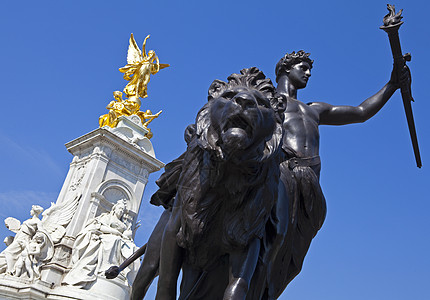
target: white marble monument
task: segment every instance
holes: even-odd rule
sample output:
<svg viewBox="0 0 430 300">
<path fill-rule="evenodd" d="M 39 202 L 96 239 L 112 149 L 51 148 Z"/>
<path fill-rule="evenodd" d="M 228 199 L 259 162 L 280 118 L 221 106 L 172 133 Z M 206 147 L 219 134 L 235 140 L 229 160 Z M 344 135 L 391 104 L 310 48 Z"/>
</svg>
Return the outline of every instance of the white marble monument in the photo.
<svg viewBox="0 0 430 300">
<path fill-rule="evenodd" d="M 128 299 L 131 284 L 139 267 L 139 263 L 132 264 L 113 280 L 107 280 L 104 276 L 104 271 L 111 265 L 119 265 L 138 248 L 133 241 L 136 228 L 137 216 L 149 174 L 162 168 L 164 164 L 156 158 L 151 142 L 147 137 L 148 129 L 142 125 L 141 119 L 138 115 L 119 116 L 117 126 L 113 128 L 107 126 L 101 127 L 66 144 L 67 149 L 74 156 L 70 168 L 56 203 L 42 213 L 43 208 L 37 205 L 33 205 L 30 219 L 22 222 L 10 217 L 5 220 L 6 225 L 16 236 L 4 239 L 8 246 L 0 255 L 0 299 Z"/>
</svg>

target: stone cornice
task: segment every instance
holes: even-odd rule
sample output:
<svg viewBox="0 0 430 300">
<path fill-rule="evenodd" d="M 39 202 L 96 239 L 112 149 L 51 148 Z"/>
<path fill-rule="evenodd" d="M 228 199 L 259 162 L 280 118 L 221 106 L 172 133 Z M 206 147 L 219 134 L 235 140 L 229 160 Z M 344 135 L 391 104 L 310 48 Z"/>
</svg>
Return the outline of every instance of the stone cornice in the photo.
<svg viewBox="0 0 430 300">
<path fill-rule="evenodd" d="M 157 171 L 164 167 L 164 163 L 155 158 L 144 151 L 134 146 L 120 137 L 115 134 L 104 128 L 98 128 L 76 139 L 65 144 L 68 151 L 73 155 L 79 155 L 79 153 L 92 147 L 100 143 L 106 143 L 112 146 L 116 150 L 124 154 L 132 159 L 140 162 L 149 168 L 153 172 Z"/>
</svg>

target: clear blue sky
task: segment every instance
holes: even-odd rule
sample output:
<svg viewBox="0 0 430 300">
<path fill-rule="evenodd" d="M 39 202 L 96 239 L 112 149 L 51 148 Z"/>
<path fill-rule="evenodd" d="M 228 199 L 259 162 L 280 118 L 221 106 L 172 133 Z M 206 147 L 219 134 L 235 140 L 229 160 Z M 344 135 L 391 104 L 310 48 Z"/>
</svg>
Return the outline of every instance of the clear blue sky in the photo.
<svg viewBox="0 0 430 300">
<path fill-rule="evenodd" d="M 28 218 L 32 203 L 46 207 L 57 197 L 72 158 L 64 147 L 66 143 L 98 127 L 98 116 L 105 113 L 113 91 L 123 89 L 125 82 L 117 68 L 125 66 L 129 35 L 133 32 L 140 46 L 146 34 L 151 34 L 147 48 L 156 50 L 161 62 L 171 64 L 170 68 L 161 71 L 150 80 L 148 98 L 143 101 L 142 108 L 164 113 L 151 124 L 156 157 L 166 163 L 180 155 L 185 148 L 183 129 L 193 122 L 197 111 L 206 101 L 207 89 L 213 79 L 223 79 L 245 67 L 257 66 L 273 80 L 275 64 L 284 53 L 302 49 L 311 52 L 315 61 L 312 76 L 306 89 L 299 92 L 298 99 L 305 101 L 322 101 L 334 104 L 357 105 L 382 87 L 389 79 L 392 63 L 387 35 L 378 29 L 386 12 L 386 0 L 342 1 L 269 1 L 3 1 L 0 5 L 1 60 L 0 81 L 2 93 L 2 125 L 0 129 L 0 220 L 12 215 L 22 221 Z M 301 273 L 286 290 L 281 299 L 297 300 L 318 299 L 381 300 L 430 299 L 428 284 L 430 276 L 430 217 L 429 126 L 425 123 L 430 110 L 428 75 L 429 66 L 430 32 L 428 17 L 430 5 L 429 1 L 396 1 L 396 7 L 404 9 L 404 24 L 399 32 L 404 52 L 412 52 L 413 93 L 416 100 L 413 106 L 424 168 L 416 168 L 399 91 L 374 118 L 363 124 L 338 127 L 321 126 L 322 185 L 328 204 L 328 212 L 325 224 L 312 243 Z M 138 245 L 144 244 L 162 209 L 148 205 L 150 195 L 157 189 L 154 183 L 160 173 L 150 175 L 140 214 L 143 226 L 138 230 L 136 241 Z M 0 225 L 1 238 L 11 234 L 4 226 Z"/>
</svg>

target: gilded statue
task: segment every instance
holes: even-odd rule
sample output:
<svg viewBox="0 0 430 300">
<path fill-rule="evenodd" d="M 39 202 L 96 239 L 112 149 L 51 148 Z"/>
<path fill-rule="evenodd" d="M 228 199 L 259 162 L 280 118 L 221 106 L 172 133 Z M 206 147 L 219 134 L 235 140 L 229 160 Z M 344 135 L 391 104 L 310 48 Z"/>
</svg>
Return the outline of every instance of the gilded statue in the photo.
<svg viewBox="0 0 430 300">
<path fill-rule="evenodd" d="M 142 52 L 139 48 L 134 38 L 133 34 L 131 34 L 127 57 L 127 65 L 118 70 L 124 74 L 124 79 L 129 81 L 123 91 L 127 98 L 125 99 L 122 98 L 122 92 L 118 91 L 113 92 L 114 98 L 105 109 L 109 110 L 108 114 L 103 115 L 99 117 L 99 127 L 108 126 L 113 128 L 117 126 L 119 117 L 123 115 L 127 116 L 136 115 L 141 119 L 141 123 L 144 128 L 148 130 L 146 137 L 150 139 L 153 135 L 147 125 L 160 115 L 162 111 L 154 114 L 149 110 L 144 111 L 140 111 L 141 102 L 139 98 L 144 98 L 148 97 L 147 90 L 147 86 L 150 80 L 150 76 L 154 75 L 164 68 L 169 67 L 169 64 L 161 64 L 154 50 L 146 51 L 146 43 L 150 35 L 145 38 L 142 47 Z"/>
<path fill-rule="evenodd" d="M 129 47 L 127 57 L 127 65 L 119 69 L 120 72 L 124 73 L 124 80 L 130 81 L 124 89 L 124 93 L 129 97 L 135 96 L 143 98 L 147 98 L 147 85 L 150 80 L 150 74 L 155 75 L 160 70 L 170 66 L 167 64 L 160 64 L 157 56 L 154 50 L 151 50 L 146 53 L 146 43 L 150 35 L 147 36 L 144 41 L 142 47 L 142 52 L 139 48 L 134 38 L 133 34 L 131 34 Z"/>
<path fill-rule="evenodd" d="M 105 125 L 112 127 L 117 127 L 116 126 L 118 122 L 118 117 L 122 115 L 131 115 L 130 111 L 128 109 L 125 105 L 125 101 L 122 98 L 122 92 L 118 91 L 114 91 L 116 92 L 113 92 L 114 98 L 115 99 L 110 102 L 106 108 L 107 109 L 109 110 L 108 114 L 103 115 L 99 117 L 99 123 L 100 127 L 107 126 Z"/>
</svg>

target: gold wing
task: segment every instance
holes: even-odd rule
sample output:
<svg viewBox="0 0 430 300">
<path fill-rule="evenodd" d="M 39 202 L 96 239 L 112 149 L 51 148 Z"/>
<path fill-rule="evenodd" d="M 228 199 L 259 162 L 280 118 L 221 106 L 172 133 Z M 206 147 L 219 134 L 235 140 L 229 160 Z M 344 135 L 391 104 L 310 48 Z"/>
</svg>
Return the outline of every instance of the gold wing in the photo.
<svg viewBox="0 0 430 300">
<path fill-rule="evenodd" d="M 142 53 L 137 44 L 134 38 L 133 34 L 132 32 L 130 38 L 129 42 L 129 46 L 127 56 L 127 63 L 130 64 L 134 64 L 139 62 L 143 60 Z"/>
</svg>

